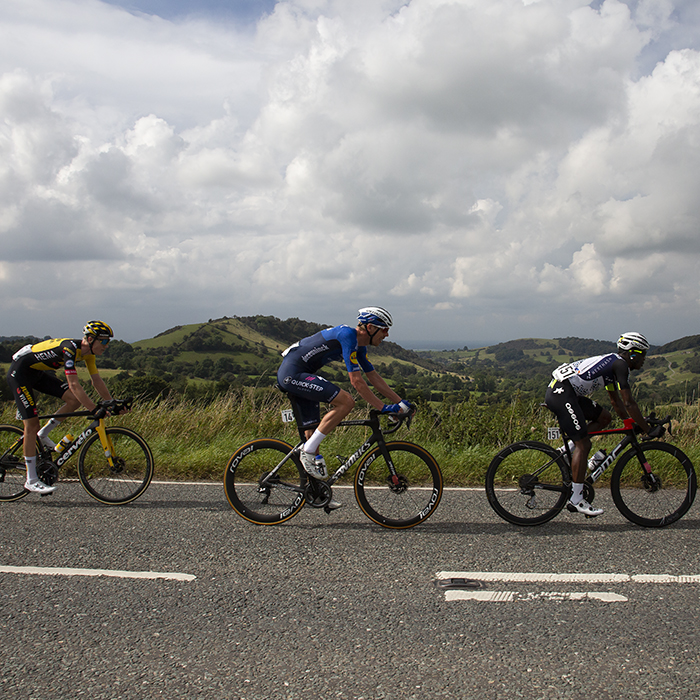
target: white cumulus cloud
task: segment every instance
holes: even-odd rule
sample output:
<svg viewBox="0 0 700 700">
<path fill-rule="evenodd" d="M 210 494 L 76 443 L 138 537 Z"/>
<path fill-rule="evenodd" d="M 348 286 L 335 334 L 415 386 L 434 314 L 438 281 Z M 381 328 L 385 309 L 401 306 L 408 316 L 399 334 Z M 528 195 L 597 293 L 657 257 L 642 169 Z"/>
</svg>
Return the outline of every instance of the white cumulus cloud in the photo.
<svg viewBox="0 0 700 700">
<path fill-rule="evenodd" d="M 698 184 L 700 169 L 700 15 L 688 1 L 563 0 L 281 0 L 253 26 L 198 13 L 163 18 L 94 0 L 5 0 L 0 12 L 0 154 L 0 273 L 4 334 L 66 334 L 80 328 L 87 317 L 104 317 L 127 340 L 149 336 L 170 326 L 224 315 L 264 313 L 335 323 L 352 321 L 356 307 L 380 302 L 396 316 L 396 341 L 467 345 L 526 336 L 583 335 L 608 339 L 634 327 L 658 343 L 697 331 L 685 321 L 696 316 L 700 294 L 694 273 L 700 254 Z"/>
</svg>

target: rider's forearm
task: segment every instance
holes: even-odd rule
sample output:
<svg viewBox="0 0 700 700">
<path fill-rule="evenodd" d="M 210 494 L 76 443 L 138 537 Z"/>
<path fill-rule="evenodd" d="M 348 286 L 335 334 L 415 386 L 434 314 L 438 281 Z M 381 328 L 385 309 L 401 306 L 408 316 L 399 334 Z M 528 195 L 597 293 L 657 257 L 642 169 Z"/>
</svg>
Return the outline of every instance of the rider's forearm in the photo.
<svg viewBox="0 0 700 700">
<path fill-rule="evenodd" d="M 359 395 L 363 399 L 375 409 L 380 410 L 383 408 L 384 404 L 372 391 L 358 372 L 349 373 L 352 386 Z"/>
<path fill-rule="evenodd" d="M 376 390 L 393 403 L 397 403 L 401 401 L 401 397 L 393 391 L 383 378 L 375 371 L 372 371 L 366 374 L 368 380 Z"/>
<path fill-rule="evenodd" d="M 650 429 L 649 425 L 642 414 L 636 403 L 632 402 L 631 404 L 626 404 L 626 408 L 630 416 L 642 429 L 644 433 L 648 433 Z"/>
<path fill-rule="evenodd" d="M 91 375 L 91 379 L 93 386 L 102 399 L 108 401 L 112 399 L 112 397 L 106 385 L 100 375 Z"/>
<path fill-rule="evenodd" d="M 628 415 L 630 417 L 640 426 L 645 433 L 649 433 L 650 427 L 648 424 L 635 401 L 628 390 L 622 390 L 621 395 L 622 401 L 624 405 L 624 408 Z"/>
<path fill-rule="evenodd" d="M 69 389 L 80 403 L 83 406 L 92 412 L 96 408 L 96 404 L 91 399 L 77 379 L 72 377 L 68 379 Z"/>
<path fill-rule="evenodd" d="M 618 417 L 624 420 L 625 419 L 630 417 L 621 400 L 618 394 L 610 392 L 609 397 L 614 410 Z"/>
</svg>

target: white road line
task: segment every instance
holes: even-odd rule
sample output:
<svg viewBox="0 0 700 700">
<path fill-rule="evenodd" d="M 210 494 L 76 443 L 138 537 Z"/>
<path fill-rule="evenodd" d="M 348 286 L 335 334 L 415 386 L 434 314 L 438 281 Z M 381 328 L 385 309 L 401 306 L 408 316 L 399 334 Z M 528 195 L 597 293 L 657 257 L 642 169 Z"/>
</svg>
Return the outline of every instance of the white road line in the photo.
<svg viewBox="0 0 700 700">
<path fill-rule="evenodd" d="M 535 583 L 584 583 L 603 584 L 618 583 L 700 584 L 700 575 L 637 574 L 597 573 L 584 574 L 577 573 L 507 572 L 459 572 L 441 571 L 436 574 L 438 580 L 455 579 L 464 579 L 482 582 Z M 617 593 L 593 591 L 575 592 L 536 592 L 496 591 L 453 588 L 446 588 L 444 592 L 446 601 L 468 600 L 484 602 L 505 602 L 539 600 L 572 601 L 589 599 L 605 602 L 627 602 L 628 598 Z"/>
<path fill-rule="evenodd" d="M 633 575 L 610 573 L 559 573 L 491 572 L 458 572 L 442 571 L 437 573 L 437 579 L 460 578 L 474 579 L 481 581 L 569 583 L 622 583 L 626 582 L 647 583 L 672 583 L 681 584 L 685 583 L 696 584 L 700 583 L 700 575 L 687 575 L 679 576 L 663 574 L 659 575 L 649 574 L 637 574 Z"/>
<path fill-rule="evenodd" d="M 559 601 L 568 600 L 577 601 L 587 599 L 598 600 L 604 602 L 627 602 L 628 598 L 624 596 L 610 592 L 538 592 L 522 593 L 510 591 L 478 591 L 456 590 L 446 590 L 445 595 L 446 601 L 463 600 L 473 600 L 483 602 L 505 602 L 539 600 L 552 600 Z"/>
<path fill-rule="evenodd" d="M 637 574 L 631 577 L 632 581 L 643 583 L 700 583 L 700 575 L 690 575 L 684 576 L 664 575 Z"/>
<path fill-rule="evenodd" d="M 0 566 L 0 573 L 14 573 L 19 574 L 42 575 L 83 576 L 98 576 L 124 578 L 139 579 L 163 579 L 185 581 L 190 581 L 196 579 L 194 575 L 179 573 L 169 573 L 145 571 L 127 571 L 96 569 L 82 569 L 51 567 L 28 567 Z"/>
</svg>

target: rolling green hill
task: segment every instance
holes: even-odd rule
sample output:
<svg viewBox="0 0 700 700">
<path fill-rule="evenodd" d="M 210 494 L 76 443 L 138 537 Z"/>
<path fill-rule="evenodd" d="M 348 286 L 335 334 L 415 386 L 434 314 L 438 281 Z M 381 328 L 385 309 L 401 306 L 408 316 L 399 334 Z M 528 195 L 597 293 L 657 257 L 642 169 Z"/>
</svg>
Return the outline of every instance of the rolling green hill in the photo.
<svg viewBox="0 0 700 700">
<path fill-rule="evenodd" d="M 329 326 L 293 318 L 282 320 L 272 316 L 227 317 L 171 328 L 154 337 L 130 344 L 115 339 L 100 361 L 100 367 L 115 393 L 154 396 L 174 392 L 189 398 L 211 397 L 241 386 L 268 387 L 274 385 L 281 351 L 290 344 Z M 553 367 L 574 359 L 614 351 L 615 342 L 568 337 L 551 339 L 529 338 L 514 340 L 483 348 L 435 351 L 412 351 L 388 341 L 371 350 L 371 360 L 380 373 L 401 395 L 414 400 L 461 401 L 473 396 L 480 403 L 497 403 L 518 394 L 536 399 L 541 398 Z M 651 349 L 643 371 L 633 376 L 637 398 L 654 402 L 695 401 L 700 395 L 700 335 L 693 335 Z M 8 363 L 13 352 L 27 342 L 36 342 L 36 338 L 0 338 L 0 362 Z M 347 386 L 347 375 L 341 362 L 324 368 L 324 376 Z"/>
</svg>

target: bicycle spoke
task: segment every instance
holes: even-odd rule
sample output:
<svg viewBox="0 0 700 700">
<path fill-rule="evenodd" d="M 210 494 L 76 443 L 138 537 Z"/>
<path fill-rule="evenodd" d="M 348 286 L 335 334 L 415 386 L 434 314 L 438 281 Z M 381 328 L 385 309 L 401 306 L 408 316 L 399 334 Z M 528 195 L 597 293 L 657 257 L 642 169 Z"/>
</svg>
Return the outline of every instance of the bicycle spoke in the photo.
<svg viewBox="0 0 700 700">
<path fill-rule="evenodd" d="M 292 451 L 292 446 L 282 441 L 273 439 L 262 439 L 250 442 L 239 449 L 230 459 L 225 472 L 224 483 L 225 494 L 232 508 L 243 518 L 257 524 L 275 524 L 283 522 L 297 514 L 304 504 L 304 498 L 301 491 L 306 483 L 306 476 L 296 456 L 291 457 L 285 461 L 276 473 L 265 482 L 270 473 Z"/>
<path fill-rule="evenodd" d="M 646 461 L 652 469 L 651 476 L 644 470 L 635 451 L 631 450 L 623 455 L 614 469 L 611 480 L 611 491 L 615 504 L 625 517 L 636 524 L 647 527 L 662 527 L 674 522 L 684 515 L 692 504 L 696 490 L 696 477 L 692 464 L 685 454 L 673 445 L 657 442 L 652 442 L 640 445 Z"/>
<path fill-rule="evenodd" d="M 385 445 L 389 451 L 396 473 L 395 478 L 391 475 L 386 461 L 378 447 L 368 453 L 359 466 L 355 478 L 355 492 L 358 503 L 365 514 L 373 521 L 387 528 L 401 529 L 412 527 L 426 519 L 433 513 L 440 501 L 443 485 L 439 467 L 432 456 L 424 449 L 411 443 L 403 442 L 390 442 Z"/>
<path fill-rule="evenodd" d="M 15 426 L 0 426 L 0 501 L 11 501 L 22 498 L 29 493 L 23 489 L 26 478 L 26 470 L 21 442 L 23 431 Z"/>
<path fill-rule="evenodd" d="M 78 473 L 82 485 L 91 496 L 102 503 L 113 505 L 126 504 L 138 498 L 149 486 L 154 471 L 153 460 L 149 447 L 139 435 L 128 429 L 119 427 L 107 427 L 107 432 L 112 442 L 114 449 L 112 464 L 108 460 L 97 434 L 87 440 L 80 453 Z"/>
<path fill-rule="evenodd" d="M 488 469 L 486 479 L 486 493 L 490 504 L 497 514 L 509 522 L 520 525 L 536 525 L 541 524 L 555 517 L 565 505 L 569 495 L 568 472 L 557 452 L 547 444 L 525 441 L 508 446 L 495 456 Z"/>
</svg>

